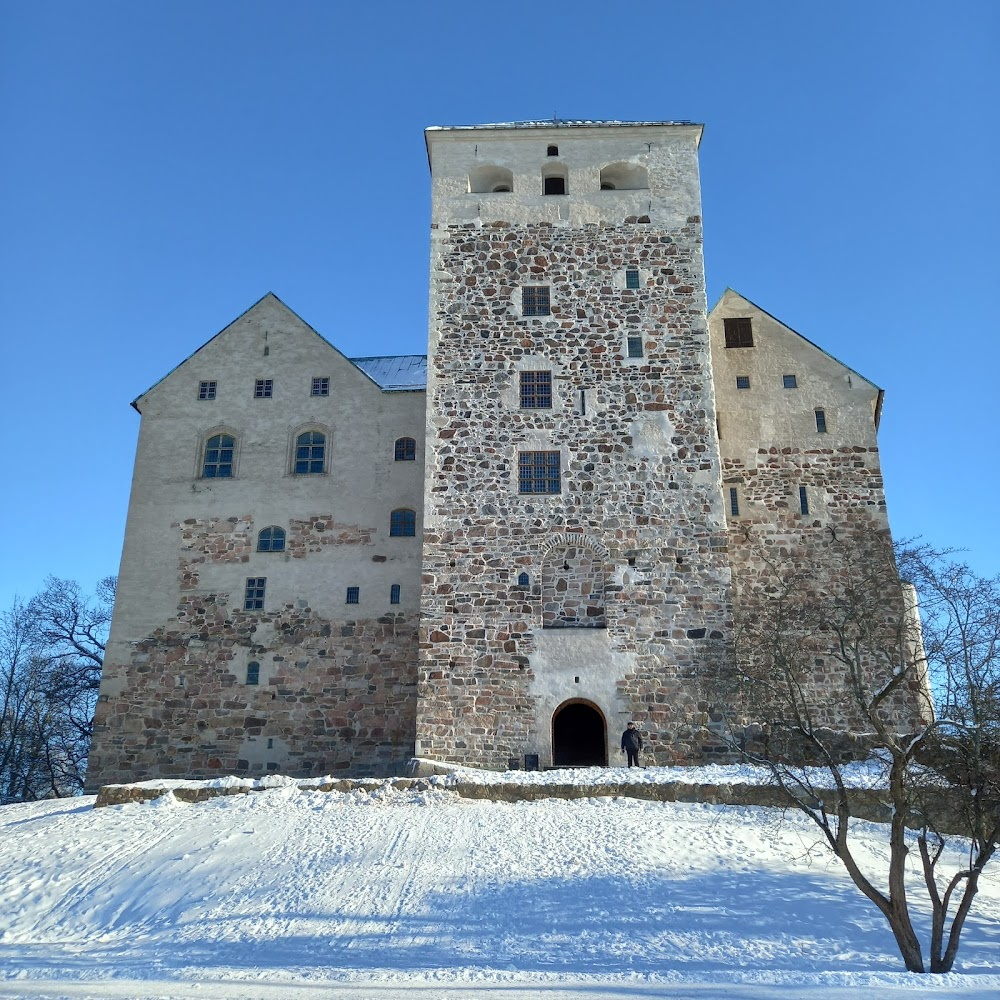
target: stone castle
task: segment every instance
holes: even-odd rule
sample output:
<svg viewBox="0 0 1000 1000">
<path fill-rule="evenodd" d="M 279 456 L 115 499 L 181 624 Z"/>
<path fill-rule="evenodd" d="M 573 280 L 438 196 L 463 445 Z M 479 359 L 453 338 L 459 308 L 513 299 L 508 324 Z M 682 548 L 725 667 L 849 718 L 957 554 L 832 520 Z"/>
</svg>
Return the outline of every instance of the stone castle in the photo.
<svg viewBox="0 0 1000 1000">
<path fill-rule="evenodd" d="M 639 723 L 653 762 L 698 761 L 723 747 L 698 675 L 732 629 L 734 606 L 763 596 L 750 537 L 793 544 L 822 566 L 836 532 L 888 528 L 877 442 L 882 390 L 731 289 L 706 312 L 698 157 L 701 126 L 684 122 L 558 121 L 427 129 L 432 181 L 428 355 L 349 359 L 269 293 L 134 402 L 142 417 L 117 597 L 96 716 L 89 785 L 167 776 L 397 774 L 414 755 L 496 768 L 609 763 L 627 720 Z"/>
</svg>

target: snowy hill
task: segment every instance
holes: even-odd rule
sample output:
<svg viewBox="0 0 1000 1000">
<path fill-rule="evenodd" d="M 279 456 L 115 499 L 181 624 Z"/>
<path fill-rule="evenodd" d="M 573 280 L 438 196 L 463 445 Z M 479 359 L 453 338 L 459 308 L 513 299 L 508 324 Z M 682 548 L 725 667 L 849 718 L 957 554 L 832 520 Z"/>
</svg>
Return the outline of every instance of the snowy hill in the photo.
<svg viewBox="0 0 1000 1000">
<path fill-rule="evenodd" d="M 93 797 L 2 807 L 0 816 L 0 997 L 126 998 L 432 998 L 501 997 L 505 1000 L 634 997 L 842 1000 L 864 987 L 886 998 L 919 995 L 984 999 L 1000 996 L 1000 878 L 988 876 L 966 929 L 956 973 L 943 977 L 906 975 L 886 924 L 822 848 L 804 819 L 774 810 L 602 798 L 505 803 L 458 798 L 441 779 L 425 791 L 312 792 L 285 783 L 264 791 L 183 805 L 170 793 L 152 803 L 93 809 Z M 872 872 L 885 869 L 879 827 L 860 823 L 864 862 Z"/>
</svg>

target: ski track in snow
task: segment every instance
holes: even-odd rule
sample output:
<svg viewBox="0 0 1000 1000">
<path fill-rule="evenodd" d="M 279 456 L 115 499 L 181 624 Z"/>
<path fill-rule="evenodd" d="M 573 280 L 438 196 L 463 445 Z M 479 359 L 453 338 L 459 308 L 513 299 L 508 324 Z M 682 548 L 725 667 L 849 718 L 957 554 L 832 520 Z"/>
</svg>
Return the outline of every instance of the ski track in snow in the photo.
<svg viewBox="0 0 1000 1000">
<path fill-rule="evenodd" d="M 965 932 L 957 972 L 943 978 L 904 974 L 888 928 L 799 816 L 751 807 L 729 808 L 608 798 L 504 803 L 460 798 L 445 790 L 319 793 L 287 786 L 185 806 L 169 795 L 152 803 L 92 810 L 90 798 L 0 808 L 0 997 L 55 997 L 360 998 L 548 997 L 641 997 L 841 1000 L 863 988 L 888 998 L 919 993 L 983 1000 L 1000 996 L 1000 878 L 986 877 Z M 858 823 L 861 862 L 872 872 L 885 868 L 879 827 Z"/>
</svg>

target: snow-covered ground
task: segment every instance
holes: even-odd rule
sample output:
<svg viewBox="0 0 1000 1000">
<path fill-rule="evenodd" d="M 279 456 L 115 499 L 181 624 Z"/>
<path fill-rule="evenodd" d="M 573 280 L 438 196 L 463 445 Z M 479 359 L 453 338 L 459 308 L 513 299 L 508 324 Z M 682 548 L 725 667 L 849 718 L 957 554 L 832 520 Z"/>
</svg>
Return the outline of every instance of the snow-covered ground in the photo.
<svg viewBox="0 0 1000 1000">
<path fill-rule="evenodd" d="M 314 792 L 281 782 L 266 790 L 186 805 L 168 794 L 152 803 L 92 809 L 93 798 L 0 807 L 0 996 L 32 998 L 235 998 L 462 1000 L 473 997 L 556 1000 L 635 997 L 845 1000 L 866 989 L 884 999 L 917 995 L 985 1000 L 1000 996 L 1000 877 L 987 877 L 966 930 L 956 972 L 944 977 L 905 974 L 886 923 L 824 851 L 806 819 L 772 810 L 600 798 L 504 803 L 459 798 L 438 778 L 426 791 Z M 884 871 L 883 830 L 859 823 L 860 855 L 871 872 Z M 589 777 L 621 781 L 627 772 L 612 767 Z M 587 780 L 579 770 L 544 780 Z M 722 768 L 713 781 L 743 780 Z M 670 777 L 648 768 L 644 781 Z"/>
</svg>

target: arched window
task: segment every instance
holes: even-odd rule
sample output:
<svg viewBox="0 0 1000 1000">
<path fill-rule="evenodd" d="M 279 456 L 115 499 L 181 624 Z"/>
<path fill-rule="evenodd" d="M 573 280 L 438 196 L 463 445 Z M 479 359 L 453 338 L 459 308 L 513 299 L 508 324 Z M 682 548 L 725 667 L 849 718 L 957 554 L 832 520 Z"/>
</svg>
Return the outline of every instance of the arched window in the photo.
<svg viewBox="0 0 1000 1000">
<path fill-rule="evenodd" d="M 525 572 L 523 572 L 518 575 L 517 582 L 517 586 L 520 588 L 528 588 L 530 583 L 530 579 L 528 574 Z"/>
<path fill-rule="evenodd" d="M 299 435 L 296 439 L 294 470 L 295 474 L 322 474 L 325 469 L 326 443 L 326 435 L 319 431 L 308 431 Z"/>
<path fill-rule="evenodd" d="M 395 461 L 415 461 L 416 443 L 414 439 L 409 437 L 403 437 L 395 440 Z"/>
<path fill-rule="evenodd" d="M 217 434 L 206 440 L 202 473 L 202 478 L 232 478 L 234 467 L 235 439 L 231 434 Z"/>
<path fill-rule="evenodd" d="M 600 190 L 635 190 L 648 189 L 648 174 L 645 168 L 636 164 L 622 163 L 616 163 L 603 167 L 600 172 Z"/>
<path fill-rule="evenodd" d="M 390 532 L 390 536 L 401 537 L 410 537 L 415 536 L 416 518 L 415 512 L 410 509 L 402 508 L 391 511 Z"/>
<path fill-rule="evenodd" d="M 260 670 L 259 663 L 255 662 L 251 662 L 247 664 L 246 683 L 248 685 L 259 685 L 259 672 Z"/>
<path fill-rule="evenodd" d="M 468 180 L 468 193 L 496 193 L 513 191 L 513 173 L 509 168 L 493 165 L 483 165 L 475 168 L 470 172 Z"/>
<path fill-rule="evenodd" d="M 257 551 L 262 552 L 281 552 L 285 550 L 285 546 L 286 534 L 283 528 L 276 526 L 270 526 L 261 530 L 258 535 Z"/>
<path fill-rule="evenodd" d="M 558 156 L 559 154 L 558 146 L 554 145 L 549 145 L 547 148 L 547 156 Z"/>
</svg>

